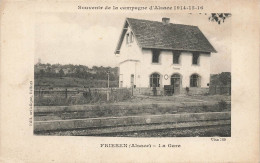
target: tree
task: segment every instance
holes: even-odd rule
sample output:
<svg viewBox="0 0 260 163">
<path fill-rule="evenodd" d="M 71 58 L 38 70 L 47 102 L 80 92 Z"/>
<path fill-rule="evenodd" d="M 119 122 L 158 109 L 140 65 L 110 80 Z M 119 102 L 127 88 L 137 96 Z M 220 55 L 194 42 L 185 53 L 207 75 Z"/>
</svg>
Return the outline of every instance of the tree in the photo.
<svg viewBox="0 0 260 163">
<path fill-rule="evenodd" d="M 211 13 L 209 17 L 208 16 L 209 21 L 216 22 L 220 25 L 220 24 L 225 22 L 226 19 L 232 16 L 231 13 Z M 207 13 L 204 13 L 204 15 L 207 15 Z M 203 13 L 199 13 L 200 15 Z M 191 14 L 193 13 L 188 13 Z"/>
<path fill-rule="evenodd" d="M 231 83 L 231 73 L 229 72 L 221 72 L 223 73 L 219 74 L 219 81 L 222 83 L 220 84 L 227 85 Z"/>
<path fill-rule="evenodd" d="M 64 75 L 64 73 L 63 69 L 60 69 L 59 74 L 59 75 L 61 79 Z"/>
<path fill-rule="evenodd" d="M 231 17 L 231 13 L 211 13 L 210 17 L 208 19 L 213 22 L 217 22 L 219 24 L 224 23 L 227 18 Z"/>
<path fill-rule="evenodd" d="M 42 77 L 45 75 L 45 71 L 41 69 L 39 73 L 41 78 Z"/>
<path fill-rule="evenodd" d="M 80 74 L 81 72 L 79 67 L 77 65 L 75 72 L 77 78 L 80 78 Z"/>
</svg>

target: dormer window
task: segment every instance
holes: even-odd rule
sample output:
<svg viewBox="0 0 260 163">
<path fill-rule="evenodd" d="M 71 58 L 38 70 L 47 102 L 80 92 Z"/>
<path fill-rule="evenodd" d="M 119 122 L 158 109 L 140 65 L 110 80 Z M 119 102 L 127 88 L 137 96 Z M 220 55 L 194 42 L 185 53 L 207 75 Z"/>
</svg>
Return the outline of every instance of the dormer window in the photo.
<svg viewBox="0 0 260 163">
<path fill-rule="evenodd" d="M 199 63 L 199 53 L 195 53 L 195 51 L 192 55 L 192 64 L 194 65 L 198 65 Z"/>
<path fill-rule="evenodd" d="M 177 51 L 174 51 L 173 54 L 173 64 L 179 64 L 180 62 L 180 58 L 179 60 L 180 56 L 181 53 Z"/>
<path fill-rule="evenodd" d="M 152 63 L 159 63 L 159 59 L 160 51 L 156 49 L 153 49 L 152 52 Z"/>
</svg>

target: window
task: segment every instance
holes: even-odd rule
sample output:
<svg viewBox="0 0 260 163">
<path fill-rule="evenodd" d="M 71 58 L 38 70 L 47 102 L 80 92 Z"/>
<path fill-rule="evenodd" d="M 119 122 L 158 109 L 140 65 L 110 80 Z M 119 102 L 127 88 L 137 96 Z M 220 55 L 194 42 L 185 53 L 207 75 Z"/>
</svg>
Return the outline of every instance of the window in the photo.
<svg viewBox="0 0 260 163">
<path fill-rule="evenodd" d="M 199 53 L 193 53 L 192 62 L 193 65 L 198 65 Z"/>
<path fill-rule="evenodd" d="M 129 33 L 127 33 L 126 38 L 126 44 L 129 44 Z"/>
<path fill-rule="evenodd" d="M 134 36 L 132 32 L 131 33 L 130 38 L 130 42 L 131 44 L 134 40 Z"/>
<path fill-rule="evenodd" d="M 132 43 L 134 40 L 134 36 L 132 32 L 131 33 L 127 33 L 126 36 L 126 44 Z"/>
<path fill-rule="evenodd" d="M 156 86 L 154 87 L 160 87 L 160 75 L 156 73 L 152 73 L 154 74 L 150 75 L 150 87 Z"/>
<path fill-rule="evenodd" d="M 181 62 L 179 60 L 180 56 L 180 52 L 174 51 L 173 54 L 173 64 L 178 64 Z"/>
<path fill-rule="evenodd" d="M 200 79 L 199 75 L 195 74 L 193 74 L 192 76 L 191 74 L 190 81 L 190 87 L 199 87 L 200 85 Z"/>
<path fill-rule="evenodd" d="M 160 51 L 158 50 L 152 50 L 152 63 L 159 63 L 159 59 Z"/>
</svg>

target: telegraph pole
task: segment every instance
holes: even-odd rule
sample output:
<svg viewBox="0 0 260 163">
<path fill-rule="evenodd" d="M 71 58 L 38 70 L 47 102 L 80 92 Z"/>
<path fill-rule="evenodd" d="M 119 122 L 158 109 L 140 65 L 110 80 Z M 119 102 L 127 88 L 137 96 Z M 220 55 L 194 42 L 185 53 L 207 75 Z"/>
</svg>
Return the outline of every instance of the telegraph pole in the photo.
<svg viewBox="0 0 260 163">
<path fill-rule="evenodd" d="M 107 96 L 107 101 L 109 101 L 109 77 L 110 71 L 109 68 L 107 72 L 108 78 L 108 83 Z"/>
<path fill-rule="evenodd" d="M 108 89 L 109 87 L 109 78 L 110 72 L 109 69 L 107 73 L 108 75 Z"/>
</svg>

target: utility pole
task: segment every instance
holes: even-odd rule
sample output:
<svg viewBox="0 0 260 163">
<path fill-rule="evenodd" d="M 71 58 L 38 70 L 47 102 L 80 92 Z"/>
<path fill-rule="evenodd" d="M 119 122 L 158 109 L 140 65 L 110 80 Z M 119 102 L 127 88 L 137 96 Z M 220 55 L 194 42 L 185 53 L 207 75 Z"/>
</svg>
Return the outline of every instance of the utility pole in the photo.
<svg viewBox="0 0 260 163">
<path fill-rule="evenodd" d="M 109 77 L 110 71 L 109 68 L 107 72 L 108 78 L 108 83 L 107 96 L 107 101 L 109 101 Z"/>
<path fill-rule="evenodd" d="M 109 87 L 109 76 L 110 72 L 109 69 L 107 73 L 108 75 L 108 89 Z"/>
</svg>

